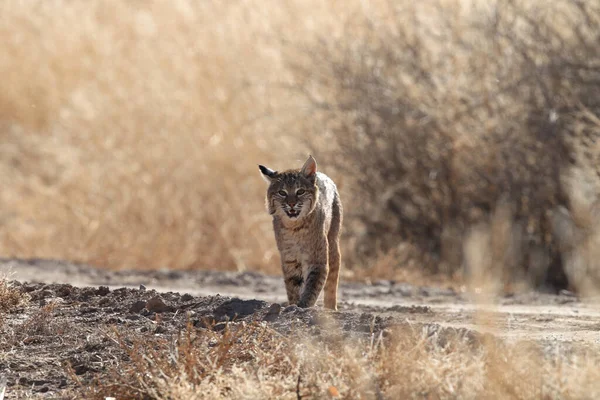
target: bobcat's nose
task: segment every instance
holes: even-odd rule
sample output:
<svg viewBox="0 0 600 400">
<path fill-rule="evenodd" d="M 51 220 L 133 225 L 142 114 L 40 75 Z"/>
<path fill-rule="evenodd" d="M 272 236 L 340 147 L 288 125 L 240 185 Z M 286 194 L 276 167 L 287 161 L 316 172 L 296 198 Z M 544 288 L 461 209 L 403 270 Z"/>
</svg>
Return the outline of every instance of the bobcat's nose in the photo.
<svg viewBox="0 0 600 400">
<path fill-rule="evenodd" d="M 293 208 L 296 204 L 296 202 L 294 201 L 288 201 L 289 206 Z"/>
</svg>

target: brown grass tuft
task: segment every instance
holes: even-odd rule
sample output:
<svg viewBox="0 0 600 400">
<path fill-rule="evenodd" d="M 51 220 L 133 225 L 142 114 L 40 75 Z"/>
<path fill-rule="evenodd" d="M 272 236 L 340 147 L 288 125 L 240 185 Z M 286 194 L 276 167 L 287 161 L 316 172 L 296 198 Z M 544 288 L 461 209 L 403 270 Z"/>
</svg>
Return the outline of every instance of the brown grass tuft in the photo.
<svg viewBox="0 0 600 400">
<path fill-rule="evenodd" d="M 18 308 L 26 305 L 29 300 L 29 296 L 25 293 L 24 293 L 16 287 L 12 285 L 10 281 L 5 277 L 0 277 L 0 328 L 2 325 L 4 314 L 8 313 Z"/>
<path fill-rule="evenodd" d="M 301 327 L 288 338 L 261 324 L 233 324 L 220 333 L 189 328 L 177 337 L 170 339 L 148 338 L 125 333 L 116 335 L 130 356 L 114 367 L 88 390 L 82 388 L 85 397 L 102 399 L 106 396 L 121 398 L 170 399 L 226 398 L 231 399 L 274 398 L 329 398 L 333 395 L 349 399 L 427 398 L 432 399 L 471 398 L 491 399 L 496 398 L 520 399 L 559 398 L 569 399 L 594 398 L 600 394 L 596 364 L 599 360 L 595 350 L 571 348 L 557 344 L 549 347 L 526 342 L 508 343 L 489 337 L 432 326 L 412 327 L 407 325 L 370 339 L 346 339 L 329 329 L 330 338 L 315 340 L 314 335 Z"/>
</svg>

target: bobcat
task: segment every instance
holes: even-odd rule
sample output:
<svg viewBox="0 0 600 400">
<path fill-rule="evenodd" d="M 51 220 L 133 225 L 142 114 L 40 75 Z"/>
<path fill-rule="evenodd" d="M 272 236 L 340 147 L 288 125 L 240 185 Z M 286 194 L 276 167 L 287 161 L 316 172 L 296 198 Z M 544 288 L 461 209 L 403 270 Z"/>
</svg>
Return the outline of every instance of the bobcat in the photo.
<svg viewBox="0 0 600 400">
<path fill-rule="evenodd" d="M 301 169 L 278 172 L 261 165 L 258 166 L 264 178 L 269 184 L 266 200 L 268 212 L 273 216 L 273 226 L 278 249 L 280 253 L 285 285 L 290 306 L 294 304 L 302 308 L 313 307 L 324 285 L 324 306 L 337 311 L 337 291 L 341 258 L 339 246 L 339 237 L 342 220 L 342 207 L 336 186 L 332 180 L 324 174 L 317 171 L 317 162 L 311 155 Z"/>
</svg>

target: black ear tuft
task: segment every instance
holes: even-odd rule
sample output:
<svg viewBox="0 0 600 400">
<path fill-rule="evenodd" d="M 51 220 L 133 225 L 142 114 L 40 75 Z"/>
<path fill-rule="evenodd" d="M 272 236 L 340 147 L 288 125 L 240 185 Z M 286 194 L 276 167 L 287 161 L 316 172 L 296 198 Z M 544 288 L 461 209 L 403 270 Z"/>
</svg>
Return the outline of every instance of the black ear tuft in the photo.
<svg viewBox="0 0 600 400">
<path fill-rule="evenodd" d="M 276 176 L 277 172 L 273 170 L 262 165 L 258 165 L 263 177 L 269 182 L 270 182 L 270 180 Z"/>
<path fill-rule="evenodd" d="M 260 169 L 261 173 L 270 177 L 272 177 L 276 172 L 262 165 L 258 165 L 259 169 Z"/>
</svg>

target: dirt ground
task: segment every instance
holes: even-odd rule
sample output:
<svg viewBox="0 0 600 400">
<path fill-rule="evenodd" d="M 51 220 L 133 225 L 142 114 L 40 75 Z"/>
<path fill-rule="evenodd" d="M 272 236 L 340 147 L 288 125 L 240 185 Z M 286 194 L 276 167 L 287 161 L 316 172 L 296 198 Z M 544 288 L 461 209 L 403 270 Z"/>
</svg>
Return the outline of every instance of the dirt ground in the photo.
<svg viewBox="0 0 600 400">
<path fill-rule="evenodd" d="M 285 306 L 285 294 L 281 278 L 250 272 L 192 271 L 110 271 L 66 262 L 43 260 L 0 260 L 0 276 L 6 272 L 15 285 L 31 297 L 29 305 L 10 314 L 5 322 L 4 336 L 0 342 L 0 385 L 4 377 L 7 381 L 6 399 L 13 399 L 26 397 L 67 398 L 75 380 L 91 381 L 118 352 L 118 346 L 105 334 L 113 328 L 168 334 L 181 330 L 191 320 L 195 326 L 203 327 L 209 320 L 216 324 L 210 329 L 220 329 L 226 321 L 266 321 L 280 331 L 292 329 L 293 324 L 299 322 L 319 328 L 319 318 L 325 314 L 332 315 L 349 335 L 366 335 L 378 332 L 393 324 L 407 323 L 437 329 L 490 333 L 510 341 L 528 339 L 551 343 L 575 343 L 582 346 L 600 345 L 600 307 L 596 301 L 583 301 L 569 293 L 556 295 L 531 292 L 494 299 L 487 304 L 476 303 L 468 295 L 449 288 L 418 287 L 403 283 L 381 281 L 369 284 L 341 282 L 339 311 L 335 313 L 318 308 L 306 310 Z"/>
</svg>

